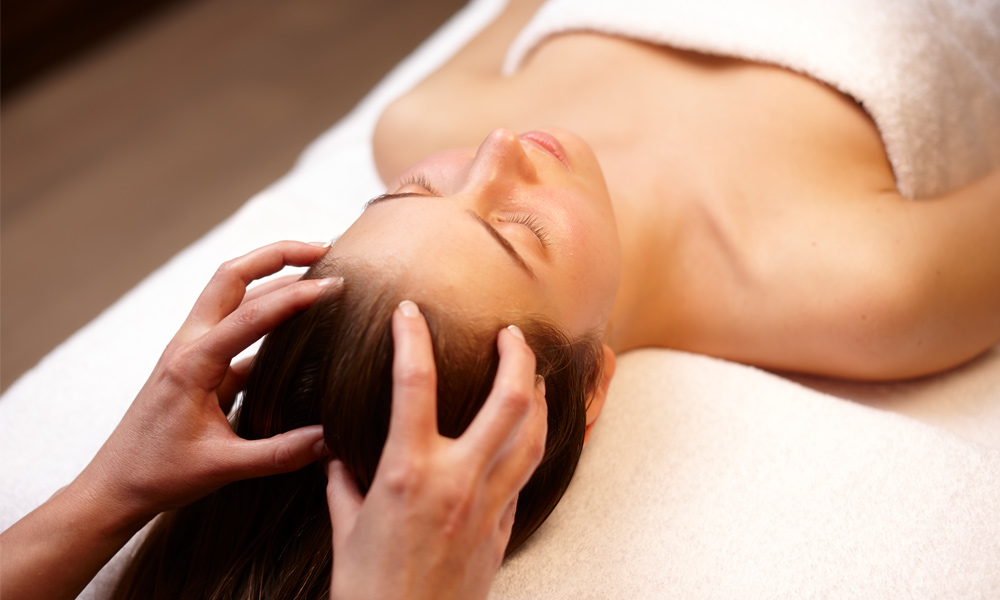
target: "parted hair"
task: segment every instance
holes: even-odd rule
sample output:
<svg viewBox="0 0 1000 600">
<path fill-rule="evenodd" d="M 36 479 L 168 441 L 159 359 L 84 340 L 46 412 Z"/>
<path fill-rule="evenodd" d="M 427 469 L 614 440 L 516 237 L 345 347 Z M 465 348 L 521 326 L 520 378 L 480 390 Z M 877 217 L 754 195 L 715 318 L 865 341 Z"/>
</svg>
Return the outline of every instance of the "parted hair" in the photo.
<svg viewBox="0 0 1000 600">
<path fill-rule="evenodd" d="M 322 423 L 329 452 L 344 463 L 364 495 L 370 487 L 387 436 L 391 405 L 393 345 L 390 316 L 402 298 L 392 282 L 379 281 L 373 269 L 330 262 L 311 268 L 306 277 L 344 275 L 345 285 L 276 328 L 265 339 L 255 359 L 239 405 L 231 418 L 235 432 L 245 439 L 260 439 L 303 426 Z M 235 482 L 183 508 L 160 516 L 118 583 L 115 599 L 327 599 L 333 558 L 324 466 L 317 462 L 296 472 Z M 519 496 L 507 555 L 516 550 L 542 524 L 565 492 L 578 462 L 584 441 L 587 402 L 601 378 L 602 350 L 596 335 L 572 340 L 546 319 L 527 316 L 516 320 L 537 357 L 537 372 L 545 378 L 549 428 L 542 462 Z M 469 425 L 491 390 L 499 362 L 496 334 L 506 323 L 471 323 L 456 317 L 457 312 L 421 305 L 432 335 L 437 372 L 438 424 L 440 434 L 457 438 Z"/>
</svg>

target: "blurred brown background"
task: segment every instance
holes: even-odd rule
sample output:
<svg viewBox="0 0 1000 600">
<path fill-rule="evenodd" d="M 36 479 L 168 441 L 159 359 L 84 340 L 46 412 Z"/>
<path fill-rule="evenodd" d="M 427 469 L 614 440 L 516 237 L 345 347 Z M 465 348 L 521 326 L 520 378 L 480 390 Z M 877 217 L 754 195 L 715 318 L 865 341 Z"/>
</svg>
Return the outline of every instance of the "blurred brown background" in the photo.
<svg viewBox="0 0 1000 600">
<path fill-rule="evenodd" d="M 306 144 L 345 114 L 386 72 L 466 2 L 459 0 L 160 0 L 145 4 L 114 0 L 3 1 L 2 98 L 0 113 L 0 386 L 4 389 L 48 352 L 166 260 L 221 221 L 255 193 L 287 171 Z"/>
</svg>

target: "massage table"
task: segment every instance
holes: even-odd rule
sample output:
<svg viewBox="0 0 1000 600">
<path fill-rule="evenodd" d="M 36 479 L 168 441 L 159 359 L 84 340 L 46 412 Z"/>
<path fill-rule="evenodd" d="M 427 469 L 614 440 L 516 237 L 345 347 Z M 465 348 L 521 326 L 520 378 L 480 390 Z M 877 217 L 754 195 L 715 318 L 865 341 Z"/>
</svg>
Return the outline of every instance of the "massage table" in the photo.
<svg viewBox="0 0 1000 600">
<path fill-rule="evenodd" d="M 1000 348 L 995 348 L 967 365 L 926 379 L 891 384 L 863 384 L 784 375 L 708 357 L 667 350 L 640 350 L 621 356 L 607 402 L 568 491 L 547 522 L 499 571 L 490 596 L 494 599 L 791 597 L 795 598 L 1000 598 Z M 227 220 L 162 266 L 20 378 L 0 399 L 0 529 L 5 529 L 70 481 L 86 465 L 116 425 L 219 263 L 277 239 L 322 240 L 338 234 L 356 218 L 366 200 L 384 191 L 373 166 L 370 139 L 381 108 L 441 65 L 502 10 L 504 0 L 474 0 L 396 67 L 350 114 L 307 147 L 291 172 L 252 198 Z M 133 539 L 81 594 L 82 599 L 106 598 L 138 539 Z"/>
</svg>

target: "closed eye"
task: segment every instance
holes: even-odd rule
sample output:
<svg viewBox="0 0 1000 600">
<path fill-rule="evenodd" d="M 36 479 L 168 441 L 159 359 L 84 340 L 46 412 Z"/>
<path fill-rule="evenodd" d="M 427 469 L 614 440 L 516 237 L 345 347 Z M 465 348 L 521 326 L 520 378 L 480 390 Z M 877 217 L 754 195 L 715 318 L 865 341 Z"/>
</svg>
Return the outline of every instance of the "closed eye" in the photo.
<svg viewBox="0 0 1000 600">
<path fill-rule="evenodd" d="M 400 189 L 409 185 L 414 185 L 424 189 L 434 196 L 441 196 L 443 195 L 434 188 L 423 173 L 416 173 L 410 175 L 400 183 L 399 187 Z"/>
<path fill-rule="evenodd" d="M 398 189 L 402 189 L 408 186 L 416 186 L 421 188 L 427 192 L 427 194 L 413 191 L 408 192 L 386 193 L 371 199 L 365 203 L 363 210 L 367 210 L 370 206 L 384 201 L 417 196 L 424 196 L 428 195 L 435 196 L 442 196 L 429 182 L 424 175 L 419 173 L 410 175 L 399 184 Z"/>
<path fill-rule="evenodd" d="M 518 213 L 511 216 L 506 219 L 510 222 L 522 224 L 532 231 L 542 244 L 543 248 L 549 246 L 548 232 L 541 224 L 537 218 L 532 215 L 522 213 Z"/>
<path fill-rule="evenodd" d="M 427 194 L 413 191 L 409 192 L 386 193 L 370 200 L 365 205 L 365 209 L 379 202 L 401 198 L 427 195 L 441 197 L 441 193 L 436 190 L 423 173 L 412 173 L 399 183 L 398 189 L 402 189 L 412 185 L 426 190 Z M 523 225 L 529 229 L 538 238 L 544 249 L 550 245 L 547 231 L 537 218 L 532 215 L 523 213 L 515 213 L 504 220 Z"/>
</svg>

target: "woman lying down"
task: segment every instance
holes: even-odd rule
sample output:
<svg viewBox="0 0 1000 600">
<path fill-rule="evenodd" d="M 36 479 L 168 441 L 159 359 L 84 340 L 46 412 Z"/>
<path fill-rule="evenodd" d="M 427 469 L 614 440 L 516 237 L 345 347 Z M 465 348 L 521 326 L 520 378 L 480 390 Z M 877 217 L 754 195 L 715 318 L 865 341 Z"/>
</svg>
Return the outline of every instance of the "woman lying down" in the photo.
<svg viewBox="0 0 1000 600">
<path fill-rule="evenodd" d="M 166 509 L 127 570 L 116 598 L 310 598 L 355 597 L 483 597 L 502 554 L 515 551 L 547 517 L 567 487 L 614 372 L 616 354 L 643 347 L 676 348 L 778 370 L 862 380 L 904 379 L 942 371 L 972 358 L 1000 341 L 1000 126 L 1000 83 L 970 53 L 934 46 L 920 68 L 936 69 L 941 87 L 959 79 L 974 87 L 951 97 L 934 87 L 915 107 L 884 102 L 848 81 L 823 82 L 823 63 L 788 50 L 781 67 L 742 59 L 736 45 L 722 56 L 676 49 L 648 23 L 631 39 L 620 22 L 609 36 L 574 25 L 574 12 L 595 11 L 596 2 L 551 1 L 519 41 L 522 53 L 502 74 L 504 55 L 541 3 L 515 1 L 449 63 L 385 110 L 374 135 L 375 160 L 388 188 L 329 249 L 268 250 L 267 268 L 250 269 L 213 301 L 191 313 L 200 326 L 177 335 L 154 374 L 185 390 L 202 390 L 197 418 L 214 426 L 171 431 L 141 417 L 164 400 L 150 383 L 94 462 L 67 490 L 92 501 L 96 490 L 118 490 L 142 506 L 129 513 L 128 533 Z M 436 402 L 434 442 L 408 447 L 404 385 L 417 381 Z M 402 312 L 419 313 L 432 338 L 434 370 L 406 369 L 412 355 L 398 336 Z M 313 264 L 303 281 L 243 292 L 245 282 L 286 262 Z M 218 445 L 170 459 L 152 484 L 149 470 L 165 459 L 132 449 L 158 439 L 165 455 L 206 434 Z M 280 442 L 277 465 L 234 461 L 233 449 Z M 283 320 L 268 336 L 248 373 L 228 362 L 256 336 Z M 62 513 L 44 506 L 3 535 L 51 523 Z M 465 443 L 478 449 L 457 462 L 437 461 L 435 451 Z M 515 369 L 507 362 L 522 337 L 535 356 Z M 234 438 L 223 415 L 240 387 L 243 401 L 233 418 Z M 967 128 L 953 112 L 955 96 L 970 103 L 957 113 L 984 121 Z M 984 37 L 987 57 L 1000 58 L 999 40 Z M 972 148 L 959 160 L 937 148 Z M 214 335 L 224 340 L 206 350 L 196 344 Z M 884 79 L 906 84 L 905 68 Z M 860 81 L 874 67 L 857 63 Z M 909 28 L 915 21 L 882 19 Z M 816 26 L 800 20 L 789 31 Z"/>
</svg>

